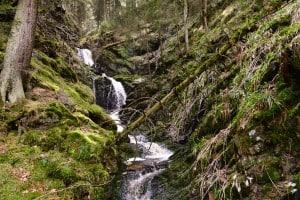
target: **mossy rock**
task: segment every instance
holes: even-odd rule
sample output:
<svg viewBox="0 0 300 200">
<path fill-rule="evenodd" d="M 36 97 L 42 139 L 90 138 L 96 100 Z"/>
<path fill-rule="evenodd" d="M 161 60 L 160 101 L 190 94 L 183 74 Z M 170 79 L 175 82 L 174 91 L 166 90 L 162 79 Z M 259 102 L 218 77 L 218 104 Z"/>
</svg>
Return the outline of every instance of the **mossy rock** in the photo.
<svg viewBox="0 0 300 200">
<path fill-rule="evenodd" d="M 55 70 L 57 70 L 60 75 L 64 78 L 68 80 L 75 81 L 79 80 L 78 79 L 76 74 L 70 66 L 60 57 L 59 57 L 57 58 L 56 59 L 56 63 L 57 63 Z"/>
<path fill-rule="evenodd" d="M 58 56 L 56 56 L 53 58 L 50 57 L 44 53 L 40 51 L 36 50 L 35 53 L 35 57 L 39 60 L 44 64 L 52 67 L 53 69 L 54 70 L 64 78 L 67 80 L 76 81 L 78 80 L 76 74 L 71 68 L 63 59 L 62 57 Z"/>
<path fill-rule="evenodd" d="M 36 33 L 36 37 L 34 47 L 37 49 L 39 49 L 44 52 L 48 55 L 53 58 L 57 56 L 57 50 L 59 46 L 59 42 L 54 38 L 45 38 L 39 30 L 37 30 Z"/>
<path fill-rule="evenodd" d="M 60 125 L 61 127 L 66 126 L 78 126 L 80 125 L 80 121 L 71 113 L 69 109 L 67 109 L 63 104 L 56 102 L 58 103 L 51 103 L 44 109 L 36 110 L 36 112 L 32 111 L 27 115 L 28 125 L 28 126 L 33 128 L 42 126 L 47 127 Z"/>
<path fill-rule="evenodd" d="M 100 187 L 95 187 L 93 188 L 92 189 L 91 194 L 91 198 L 94 199 L 105 199 L 105 192 L 104 188 Z"/>
<path fill-rule="evenodd" d="M 33 76 L 36 80 L 38 86 L 42 87 L 46 87 L 51 89 L 56 92 L 59 92 L 61 89 L 75 104 L 75 109 L 78 111 L 82 111 L 82 114 L 84 114 L 91 119 L 97 124 L 102 127 L 106 129 L 113 130 L 117 130 L 116 124 L 102 108 L 95 104 L 91 104 L 94 98 L 93 92 L 90 88 L 85 85 L 81 83 L 68 83 L 63 80 L 51 67 L 43 63 L 36 59 L 32 59 L 31 64 L 37 71 Z M 63 112 L 68 111 L 59 109 L 57 113 L 53 107 L 53 114 L 59 115 Z M 69 115 L 71 122 L 69 120 L 68 124 L 72 122 L 76 123 L 72 114 Z"/>
<path fill-rule="evenodd" d="M 67 151 L 74 159 L 79 160 L 85 161 L 92 160 L 99 162 L 99 156 L 103 153 L 105 146 L 106 139 L 101 139 L 100 136 L 96 136 L 96 135 L 93 137 L 98 137 L 98 141 L 93 138 L 89 133 L 83 133 L 82 131 L 76 130 L 78 131 L 73 131 L 69 132 L 66 138 L 64 146 Z"/>
<path fill-rule="evenodd" d="M 48 177 L 62 180 L 65 185 L 67 186 L 79 180 L 79 177 L 71 167 L 65 166 L 59 166 L 57 162 L 50 160 L 46 160 L 42 163 L 45 167 L 47 174 Z"/>
<path fill-rule="evenodd" d="M 88 110 L 88 115 L 95 123 L 104 128 L 109 130 L 113 130 L 116 131 L 117 129 L 117 127 L 115 123 L 105 112 L 101 107 L 95 104 L 93 104 L 87 108 Z"/>
<path fill-rule="evenodd" d="M 23 143 L 31 146 L 38 145 L 40 144 L 42 135 L 41 132 L 37 131 L 29 131 L 25 133 Z"/>
<path fill-rule="evenodd" d="M 64 142 L 64 135 L 61 129 L 57 128 L 53 128 L 55 129 L 50 130 L 46 137 L 43 137 L 40 142 L 40 145 L 43 151 L 47 151 L 56 149 L 58 150 L 62 150 L 62 146 Z"/>
<path fill-rule="evenodd" d="M 109 176 L 108 172 L 104 170 L 104 169 L 101 163 L 96 163 L 98 164 L 91 164 L 86 167 L 86 174 L 84 176 L 88 178 L 88 179 L 92 184 L 96 185 L 100 183 L 102 183 L 108 180 Z"/>
</svg>

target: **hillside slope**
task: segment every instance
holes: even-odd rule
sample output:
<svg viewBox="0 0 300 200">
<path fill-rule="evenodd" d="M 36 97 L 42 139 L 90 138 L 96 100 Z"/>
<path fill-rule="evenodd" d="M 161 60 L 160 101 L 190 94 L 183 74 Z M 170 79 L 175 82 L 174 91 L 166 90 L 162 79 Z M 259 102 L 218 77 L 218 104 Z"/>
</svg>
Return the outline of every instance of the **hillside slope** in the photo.
<svg viewBox="0 0 300 200">
<path fill-rule="evenodd" d="M 0 103 L 0 192 L 3 199 L 107 199 L 116 198 L 118 179 L 113 177 L 120 173 L 121 159 L 126 159 L 132 151 L 126 144 L 126 140 L 117 140 L 116 125 L 100 106 L 96 105 L 90 82 L 92 70 L 79 61 L 75 51 L 76 47 L 91 48 L 96 64 L 93 70 L 99 74 L 104 73 L 122 82 L 128 94 L 127 104 L 122 113 L 123 124 L 129 125 L 141 116 L 146 116 L 148 110 L 156 103 L 161 107 L 131 133 L 145 132 L 153 140 L 163 142 L 175 152 L 171 159 L 170 167 L 154 180 L 157 190 L 153 192 L 152 199 L 300 199 L 300 193 L 300 43 L 300 1 L 260 0 L 210 0 L 205 10 L 200 1 L 189 1 L 189 13 L 187 23 L 183 19 L 183 6 L 181 1 L 164 0 L 146 1 L 133 10 L 121 10 L 119 16 L 112 20 L 101 23 L 98 30 L 88 32 L 88 27 L 96 27 L 91 13 L 87 13 L 85 6 L 88 1 L 80 0 L 78 5 L 66 0 L 41 1 L 35 45 L 26 86 L 26 100 L 20 104 Z M 2 63 L 6 44 L 15 11 L 16 1 L 1 1 L 0 6 L 0 63 Z M 187 26 L 189 35 L 189 49 L 185 48 L 185 30 Z M 170 92 L 173 96 L 165 102 L 161 101 Z M 88 20 L 90 24 L 82 26 Z"/>
<path fill-rule="evenodd" d="M 78 7 L 70 6 L 70 2 L 57 0 L 53 1 L 40 1 L 39 15 L 34 48 L 30 66 L 28 70 L 30 76 L 26 80 L 26 100 L 19 104 L 1 103 L 0 108 L 0 186 L 1 199 L 82 199 L 90 197 L 94 199 L 107 199 L 111 190 L 104 189 L 111 181 L 118 168 L 118 154 L 115 144 L 116 125 L 103 109 L 94 103 L 94 94 L 91 88 L 89 79 L 90 69 L 78 59 L 75 47 L 79 47 L 79 40 L 81 36 L 82 28 L 74 13 L 81 13 L 77 10 L 85 8 L 83 2 L 78 2 Z M 5 47 L 15 11 L 16 1 L 1 1 L 0 8 L 1 31 L 0 36 L 0 62 L 2 63 L 5 51 Z"/>
<path fill-rule="evenodd" d="M 184 24 L 180 18 L 167 18 L 175 10 L 182 12 L 172 1 L 155 1 L 137 11 L 137 27 L 127 30 L 133 35 L 140 35 L 140 37 L 131 42 L 112 47 L 104 55 L 110 56 L 105 58 L 117 61 L 121 69 L 114 72 L 119 79 L 127 83 L 130 92 L 128 110 L 124 112 L 124 118 L 135 119 L 140 116 L 148 116 L 147 110 L 156 103 L 161 107 L 137 129 L 149 133 L 153 139 L 169 143 L 176 152 L 172 159 L 171 166 L 157 180 L 165 192 L 154 195 L 154 199 L 299 199 L 300 156 L 299 152 L 300 128 L 299 101 L 300 89 L 299 74 L 300 40 L 299 1 L 223 1 L 210 1 L 207 10 L 208 29 L 206 31 L 202 13 L 196 12 L 191 0 L 189 21 L 190 49 L 186 52 L 184 41 Z M 183 89 L 177 85 L 189 79 L 193 81 Z M 166 102 L 160 101 L 166 95 L 173 92 L 174 97 Z M 147 15 L 157 16 L 147 23 Z M 167 8 L 161 13 L 154 9 Z M 135 82 L 138 77 L 142 78 L 142 83 Z M 144 26 L 138 22 L 145 22 Z"/>
</svg>

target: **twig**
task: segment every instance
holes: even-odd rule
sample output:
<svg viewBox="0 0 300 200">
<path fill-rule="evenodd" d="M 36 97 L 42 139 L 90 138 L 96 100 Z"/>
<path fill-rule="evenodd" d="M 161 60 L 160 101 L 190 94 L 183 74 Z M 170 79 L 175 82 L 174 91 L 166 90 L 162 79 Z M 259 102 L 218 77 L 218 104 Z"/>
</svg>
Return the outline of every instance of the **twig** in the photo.
<svg viewBox="0 0 300 200">
<path fill-rule="evenodd" d="M 110 180 L 102 184 L 95 185 L 89 184 L 83 184 L 73 185 L 69 187 L 58 190 L 52 192 L 52 191 L 45 194 L 34 199 L 35 200 L 41 199 L 48 196 L 52 194 L 61 192 L 72 189 L 84 186 L 97 187 L 101 187 L 108 184 L 113 180 L 115 176 L 113 176 Z"/>
</svg>

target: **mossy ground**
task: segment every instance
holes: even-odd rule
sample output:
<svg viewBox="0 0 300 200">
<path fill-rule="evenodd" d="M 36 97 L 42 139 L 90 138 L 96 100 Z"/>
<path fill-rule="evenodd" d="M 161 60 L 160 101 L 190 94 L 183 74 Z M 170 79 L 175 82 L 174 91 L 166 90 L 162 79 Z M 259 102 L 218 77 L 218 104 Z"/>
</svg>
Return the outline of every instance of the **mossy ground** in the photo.
<svg viewBox="0 0 300 200">
<path fill-rule="evenodd" d="M 117 167 L 117 153 L 114 141 L 115 136 L 113 130 L 108 130 L 103 128 L 96 122 L 89 118 L 89 112 L 81 111 L 80 108 L 76 109 L 75 103 L 71 105 L 65 105 L 51 95 L 50 99 L 44 98 L 45 102 L 41 102 L 37 99 L 24 101 L 22 105 L 1 104 L 1 138 L 0 151 L 1 174 L 5 174 L 6 179 L 1 179 L 2 183 L 1 192 L 6 199 L 30 199 L 45 195 L 50 198 L 72 198 L 77 195 L 93 195 L 94 190 L 100 191 L 98 186 L 110 180 L 110 173 L 116 173 Z M 89 109 L 94 112 L 94 116 L 97 121 L 101 121 L 103 117 L 109 119 L 100 108 L 93 106 Z M 78 193 L 79 188 L 84 188 L 83 193 Z M 92 104 L 84 103 L 86 109 Z M 106 192 L 103 190 L 102 195 Z M 100 109 L 97 113 L 96 109 Z"/>
<path fill-rule="evenodd" d="M 117 162 L 118 153 L 115 144 L 115 137 L 116 125 L 106 112 L 100 107 L 94 103 L 94 95 L 92 90 L 87 84 L 88 68 L 77 59 L 75 49 L 72 45 L 75 40 L 79 38 L 77 30 L 72 20 L 66 21 L 62 20 L 54 26 L 52 15 L 48 15 L 56 6 L 47 9 L 42 5 L 40 9 L 40 19 L 36 35 L 35 46 L 29 70 L 30 77 L 26 89 L 26 100 L 19 104 L 1 103 L 0 108 L 0 169 L 0 191 L 2 199 L 82 199 L 88 197 L 95 199 L 106 199 L 110 192 L 105 188 L 112 178 L 111 174 L 116 173 L 118 167 Z M 6 30 L 0 32 L 0 64 L 3 60 L 5 47 L 9 33 L 9 29 L 12 19 L 2 22 L 3 7 L 1 2 L 0 22 L 5 24 L 0 27 Z M 63 17 L 64 12 L 56 12 L 56 18 Z M 66 24 L 64 32 L 55 29 L 61 26 Z M 76 35 L 71 42 L 68 38 L 71 34 Z M 51 5 L 58 2 L 52 1 Z M 45 28 L 45 24 L 50 25 Z"/>
<path fill-rule="evenodd" d="M 164 198 L 180 199 L 205 198 L 209 196 L 213 199 L 255 199 L 294 198 L 293 189 L 299 190 L 300 113 L 299 108 L 300 86 L 298 77 L 299 71 L 299 20 L 296 15 L 299 11 L 299 1 L 229 1 L 209 1 L 208 12 L 208 31 L 204 29 L 203 18 L 198 9 L 195 15 L 189 15 L 190 51 L 185 51 L 183 24 L 178 20 L 175 25 L 177 15 L 166 19 L 167 10 L 163 11 L 164 19 L 153 22 L 148 28 L 155 33 L 152 39 L 139 39 L 133 43 L 127 42 L 109 49 L 96 51 L 98 56 L 97 62 L 108 66 L 111 73 L 118 71 L 116 65 L 121 66 L 119 70 L 123 75 L 118 78 L 128 81 L 128 88 L 134 88 L 131 97 L 138 100 L 130 104 L 134 113 L 128 117 L 134 119 L 139 111 L 149 107 L 197 69 L 203 62 L 218 52 L 241 26 L 249 26 L 246 34 L 241 36 L 229 51 L 204 71 L 184 92 L 177 94 L 176 98 L 156 115 L 145 129 L 159 139 L 170 139 L 177 150 L 172 159 L 172 166 L 163 172 L 160 178 L 165 190 Z M 94 104 L 92 89 L 82 83 L 82 74 L 87 74 L 88 69 L 79 63 L 73 50 L 78 38 L 75 27 L 72 20 L 65 20 L 71 25 L 63 33 L 57 28 L 58 19 L 53 19 L 46 9 L 41 9 L 42 18 L 50 28 L 43 26 L 37 32 L 34 55 L 31 64 L 31 78 L 27 94 L 28 100 L 19 105 L 1 104 L 1 112 L 0 175 L 6 178 L 0 180 L 1 187 L 0 192 L 7 199 L 33 198 L 45 195 L 50 198 L 74 198 L 81 199 L 90 194 L 93 199 L 104 199 L 107 192 L 101 185 L 111 179 L 110 174 L 116 171 L 116 157 L 117 153 L 114 143 L 115 125 L 100 107 Z M 96 40 L 99 46 L 121 38 L 120 32 L 114 35 L 108 22 L 101 31 L 83 39 L 83 43 L 92 43 Z M 159 6 L 181 13 L 181 7 L 168 1 L 154 1 L 152 5 L 143 11 L 144 16 L 151 18 L 161 15 Z M 160 54 L 155 54 L 155 66 L 151 68 L 147 53 L 149 47 L 158 41 Z M 131 85 L 137 76 L 138 72 L 142 72 L 147 81 L 136 86 Z M 0 31 L 0 51 L 4 51 L 7 35 Z M 156 36 L 167 30 L 170 35 L 165 38 Z M 55 11 L 55 4 L 50 4 L 49 11 Z M 59 20 L 64 12 L 55 12 Z M 144 60 L 149 66 L 139 66 Z M 132 27 L 135 35 L 139 27 Z M 136 13 L 128 19 L 133 19 L 137 17 Z M 67 40 L 68 46 L 60 40 Z M 255 25 L 250 27 L 255 19 Z"/>
</svg>

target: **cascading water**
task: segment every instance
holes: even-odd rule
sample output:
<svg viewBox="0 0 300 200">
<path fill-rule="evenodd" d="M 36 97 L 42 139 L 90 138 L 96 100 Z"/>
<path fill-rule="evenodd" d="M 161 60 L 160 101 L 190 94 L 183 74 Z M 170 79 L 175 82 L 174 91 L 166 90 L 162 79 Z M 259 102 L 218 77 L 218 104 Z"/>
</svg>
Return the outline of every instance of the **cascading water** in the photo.
<svg viewBox="0 0 300 200">
<path fill-rule="evenodd" d="M 124 200 L 150 200 L 154 194 L 153 193 L 153 185 L 152 180 L 162 172 L 168 165 L 168 161 L 169 157 L 174 153 L 163 146 L 153 142 L 149 142 L 147 138 L 143 135 L 139 135 L 135 136 L 129 135 L 130 143 L 136 144 L 142 151 L 142 157 L 136 157 L 128 159 L 126 163 L 128 167 L 128 171 L 123 175 L 123 185 L 121 191 L 122 192 L 121 199 Z"/>
<path fill-rule="evenodd" d="M 123 127 L 121 124 L 120 120 L 119 113 L 122 107 L 126 104 L 126 100 L 127 96 L 124 88 L 122 84 L 111 77 L 109 77 L 105 74 L 103 72 L 102 77 L 102 78 L 104 78 L 110 81 L 110 83 L 109 90 L 103 92 L 103 88 L 98 89 L 96 85 L 97 79 L 101 77 L 99 75 L 92 78 L 92 82 L 94 94 L 96 99 L 96 103 L 100 105 L 106 109 L 109 113 L 111 117 L 115 122 L 117 125 L 117 132 L 121 132 L 123 131 Z M 94 62 L 92 56 L 92 52 L 88 49 L 82 49 L 76 48 L 78 58 L 83 61 L 86 65 L 90 66 L 90 67 L 94 65 Z M 105 96 L 100 97 L 97 94 L 99 89 Z"/>
<path fill-rule="evenodd" d="M 150 200 L 153 195 L 153 185 L 152 180 L 164 170 L 168 165 L 168 159 L 173 153 L 163 146 L 153 142 L 149 142 L 145 136 L 141 135 L 137 135 L 135 136 L 129 135 L 130 143 L 136 144 L 141 149 L 142 153 L 137 157 L 131 158 L 126 161 L 128 171 L 123 174 L 122 184 L 120 194 L 120 199 L 125 200 Z M 112 78 L 104 74 L 101 76 L 97 76 L 93 78 L 93 89 L 96 99 L 96 103 L 105 108 L 109 112 L 111 117 L 117 123 L 117 132 L 123 132 L 123 127 L 120 121 L 119 113 L 121 109 L 126 103 L 127 96 L 124 88 L 121 82 L 119 82 Z M 86 49 L 77 49 L 79 58 L 88 66 L 93 66 L 94 64 L 90 50 Z"/>
<path fill-rule="evenodd" d="M 110 99 L 112 100 L 114 105 L 115 105 L 115 109 L 111 111 L 110 110 L 110 115 L 117 125 L 117 132 L 121 132 L 123 131 L 123 127 L 120 121 L 120 118 L 119 113 L 123 105 L 124 106 L 126 104 L 126 100 L 127 96 L 124 88 L 121 82 L 116 81 L 116 80 L 111 77 L 106 76 L 106 74 L 102 74 L 102 77 L 104 77 L 111 81 L 112 87 L 111 91 L 110 89 L 110 95 L 109 93 L 108 98 L 111 94 L 114 98 Z"/>
<path fill-rule="evenodd" d="M 86 65 L 90 66 L 90 67 L 94 65 L 94 62 L 92 56 L 92 52 L 88 49 L 82 49 L 76 48 L 77 52 L 77 55 L 79 59 L 83 61 Z"/>
<path fill-rule="evenodd" d="M 97 76 L 93 77 L 93 89 L 96 101 L 97 104 L 106 109 L 110 116 L 115 122 L 117 126 L 117 132 L 121 132 L 123 131 L 123 127 L 121 124 L 120 120 L 119 113 L 124 105 L 126 104 L 126 100 L 127 96 L 124 88 L 121 82 L 117 81 L 111 77 L 106 76 L 106 74 L 102 74 L 102 76 Z"/>
</svg>

